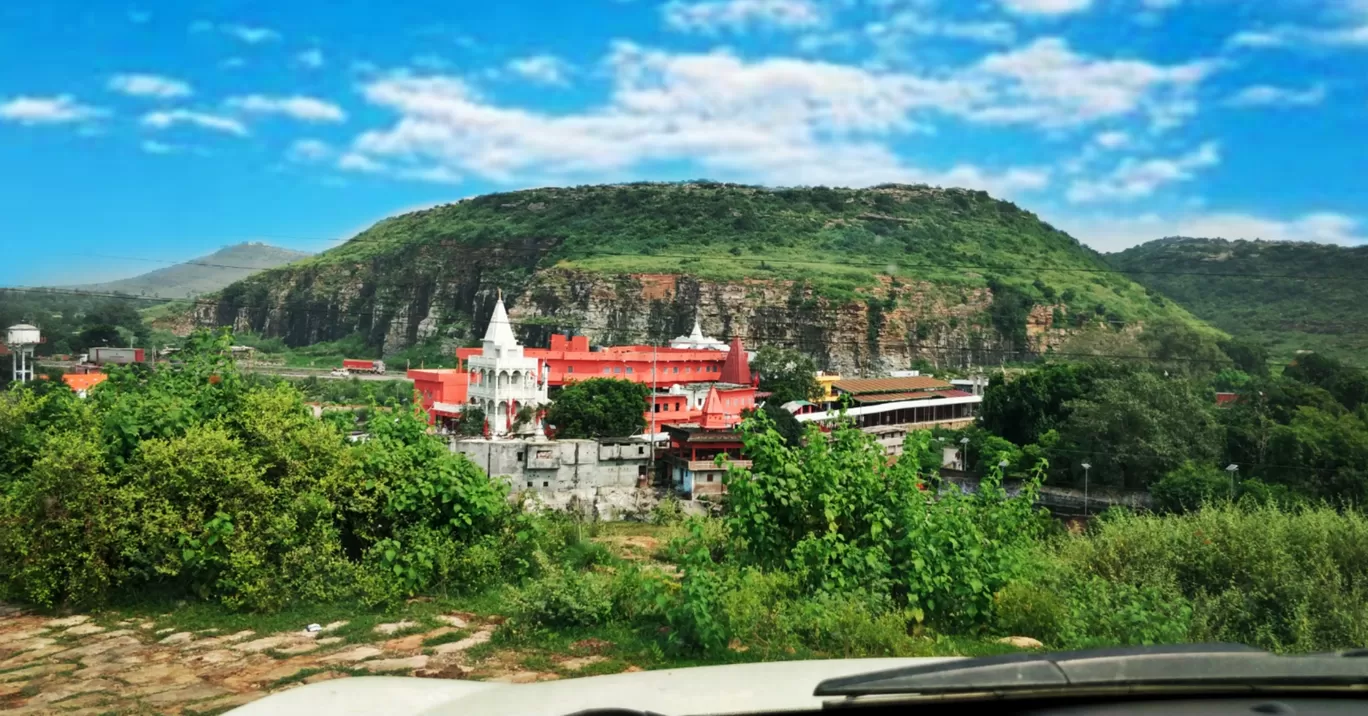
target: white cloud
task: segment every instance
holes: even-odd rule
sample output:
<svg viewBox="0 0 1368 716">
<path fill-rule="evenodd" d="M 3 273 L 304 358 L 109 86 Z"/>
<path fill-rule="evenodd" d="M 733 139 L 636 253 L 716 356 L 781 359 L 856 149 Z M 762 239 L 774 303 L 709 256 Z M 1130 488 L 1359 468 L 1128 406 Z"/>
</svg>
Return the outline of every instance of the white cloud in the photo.
<svg viewBox="0 0 1368 716">
<path fill-rule="evenodd" d="M 867 24 L 864 29 L 866 35 L 878 45 L 885 54 L 894 54 L 889 50 L 900 50 L 907 42 L 907 37 L 942 37 L 991 44 L 1010 44 L 1016 40 L 1016 26 L 1004 21 L 956 21 L 929 17 L 915 10 L 899 10 L 885 20 Z"/>
<path fill-rule="evenodd" d="M 1255 85 L 1244 88 L 1226 100 L 1227 105 L 1239 107 L 1270 106 L 1282 106 L 1282 107 L 1319 105 L 1328 95 L 1325 85 L 1317 84 L 1303 90 L 1266 85 Z"/>
<path fill-rule="evenodd" d="M 755 27 L 785 29 L 789 30 L 814 28 L 824 24 L 824 15 L 819 5 L 813 0 L 672 0 L 661 7 L 666 26 L 678 31 L 714 34 L 724 30 L 740 33 Z"/>
<path fill-rule="evenodd" d="M 24 125 L 59 124 L 85 121 L 108 114 L 107 110 L 79 103 L 69 94 L 47 97 L 18 96 L 6 101 L 0 102 L 0 120 L 8 120 Z"/>
<path fill-rule="evenodd" d="M 298 63 L 308 68 L 315 69 L 323 67 L 325 63 L 325 59 L 321 50 L 317 48 L 313 48 L 296 54 L 296 59 Z"/>
<path fill-rule="evenodd" d="M 816 53 L 831 48 L 845 48 L 855 46 L 857 34 L 849 30 L 838 30 L 836 31 L 821 31 L 806 33 L 797 38 L 795 45 L 802 53 Z"/>
<path fill-rule="evenodd" d="M 239 120 L 224 116 L 182 109 L 175 110 L 152 112 L 144 115 L 141 120 L 143 125 L 157 129 L 163 129 L 179 124 L 188 124 L 215 131 L 241 136 L 248 136 L 248 130 Z"/>
<path fill-rule="evenodd" d="M 303 162 L 316 162 L 327 158 L 333 154 L 333 149 L 329 144 L 317 139 L 308 138 L 295 141 L 286 154 L 292 161 Z"/>
<path fill-rule="evenodd" d="M 1152 126 L 1171 125 L 1195 112 L 1194 91 L 1216 66 L 1206 61 L 1164 66 L 1137 60 L 1109 60 L 1076 53 L 1061 39 L 1044 39 L 932 77 L 784 57 L 746 60 L 726 51 L 678 54 L 620 42 L 601 65 L 613 84 L 605 103 L 572 113 L 553 114 L 491 103 L 458 77 L 399 74 L 370 78 L 361 85 L 366 101 L 397 113 L 394 125 L 355 136 L 351 152 L 376 162 L 367 169 L 392 173 L 441 165 L 455 174 L 514 184 L 535 181 L 603 180 L 625 177 L 650 162 L 687 162 L 719 178 L 791 185 L 807 183 L 862 185 L 892 181 L 966 185 L 1008 194 L 1041 189 L 1051 183 L 1052 171 L 1038 167 L 955 167 L 939 170 L 910 165 L 892 150 L 891 141 L 923 132 L 937 116 L 984 124 L 1015 124 L 1057 130 L 1135 118 L 1148 119 Z M 1143 163 L 1096 183 L 1093 193 L 1134 194 L 1153 182 L 1164 166 Z M 1117 136 L 1096 141 L 1117 143 Z"/>
<path fill-rule="evenodd" d="M 681 56 L 622 43 L 605 64 L 615 83 L 608 105 L 576 114 L 554 115 L 486 103 L 457 77 L 390 76 L 362 85 L 368 102 L 395 110 L 401 118 L 389 129 L 365 132 L 353 141 L 354 153 L 411 168 L 442 166 L 457 175 L 473 175 L 504 183 L 622 176 L 641 164 L 656 161 L 689 161 L 704 171 L 739 180 L 784 184 L 866 185 L 884 182 L 928 183 L 971 186 L 1008 194 L 1039 189 L 1049 183 L 1048 170 L 1021 166 L 997 171 L 966 165 L 939 171 L 908 166 L 876 138 L 918 131 L 920 125 L 908 116 L 911 109 L 968 104 L 972 99 L 959 84 L 898 75 L 878 75 L 853 67 L 780 58 L 749 63 L 725 52 Z M 380 167 L 353 162 L 356 169 L 381 171 Z"/>
<path fill-rule="evenodd" d="M 1060 16 L 1084 11 L 1090 8 L 1093 0 L 998 0 L 1004 10 L 1019 15 Z"/>
<path fill-rule="evenodd" d="M 224 32 L 248 44 L 258 44 L 277 41 L 281 39 L 281 34 L 272 29 L 263 27 L 255 27 L 242 24 L 227 24 L 218 26 Z"/>
<path fill-rule="evenodd" d="M 190 85 L 183 81 L 168 77 L 152 74 L 129 73 L 114 75 L 109 81 L 107 86 L 110 90 L 131 96 L 161 98 L 172 98 L 185 97 L 193 94 Z"/>
<path fill-rule="evenodd" d="M 1174 65 L 1159 65 L 1144 61 L 1097 59 L 1076 53 L 1060 38 L 1041 38 L 1024 47 L 985 57 L 969 76 L 986 78 L 996 84 L 997 101 L 974 110 L 969 117 L 985 123 L 1032 124 L 1049 127 L 1075 126 L 1102 119 L 1144 113 L 1156 130 L 1174 126 L 1195 112 L 1194 89 L 1220 66 L 1216 61 L 1200 60 Z"/>
<path fill-rule="evenodd" d="M 145 153 L 162 155 L 176 153 L 183 149 L 179 146 L 148 139 L 141 142 L 140 147 Z"/>
<path fill-rule="evenodd" d="M 512 59 L 507 64 L 508 70 L 527 79 L 541 84 L 563 86 L 568 85 L 568 75 L 573 71 L 573 67 L 566 61 L 553 55 L 545 54 L 540 54 L 531 56 Z"/>
<path fill-rule="evenodd" d="M 1200 212 L 1168 216 L 1149 214 L 1133 216 L 1099 215 L 1068 217 L 1051 221 L 1094 249 L 1109 252 L 1117 251 L 1151 240 L 1171 236 L 1282 241 L 1308 241 L 1344 245 L 1361 245 L 1368 242 L 1368 237 L 1359 220 L 1340 214 L 1329 212 L 1312 212 L 1287 220 L 1276 219 L 1235 212 Z"/>
<path fill-rule="evenodd" d="M 1123 159 L 1109 175 L 1096 180 L 1074 180 L 1067 192 L 1067 199 L 1074 203 L 1087 203 L 1103 201 L 1128 201 L 1149 196 L 1164 185 L 1189 181 L 1194 179 L 1196 171 L 1218 165 L 1221 159 L 1218 145 L 1213 142 L 1207 142 L 1189 153 L 1173 158 L 1154 158 L 1143 160 L 1132 158 Z"/>
<path fill-rule="evenodd" d="M 1232 48 L 1259 49 L 1314 46 L 1359 48 L 1368 47 L 1368 19 L 1362 24 L 1323 28 L 1288 25 L 1277 26 L 1269 29 L 1240 31 L 1228 38 L 1225 45 Z"/>
<path fill-rule="evenodd" d="M 383 164 L 367 156 L 353 152 L 349 152 L 340 156 L 337 164 L 338 168 L 343 170 L 370 173 L 376 173 L 387 171 L 387 167 Z"/>
<path fill-rule="evenodd" d="M 225 101 L 225 106 L 245 112 L 263 114 L 283 114 L 303 121 L 316 122 L 343 122 L 346 118 L 346 113 L 336 104 L 306 96 L 275 97 L 260 95 L 246 95 L 248 96 L 232 97 Z"/>
<path fill-rule="evenodd" d="M 1094 143 L 1099 146 L 1105 149 L 1116 149 L 1124 147 L 1130 142 L 1130 137 L 1126 132 L 1118 131 L 1107 131 L 1097 134 L 1094 138 Z"/>
</svg>

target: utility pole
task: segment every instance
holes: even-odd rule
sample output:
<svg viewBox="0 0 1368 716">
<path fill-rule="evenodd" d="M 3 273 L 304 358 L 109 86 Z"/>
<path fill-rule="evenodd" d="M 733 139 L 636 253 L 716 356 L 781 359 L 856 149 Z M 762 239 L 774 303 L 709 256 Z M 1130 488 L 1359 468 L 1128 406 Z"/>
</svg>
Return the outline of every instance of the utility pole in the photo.
<svg viewBox="0 0 1368 716">
<path fill-rule="evenodd" d="M 655 439 L 657 432 L 657 421 L 658 407 L 657 398 L 658 350 L 657 341 L 652 340 L 651 400 L 651 412 L 648 465 L 648 480 L 653 483 L 656 478 L 654 471 L 654 459 L 656 450 Z"/>
<path fill-rule="evenodd" d="M 1085 462 L 1081 465 L 1085 471 L 1085 492 L 1084 496 L 1085 518 L 1089 517 L 1089 491 L 1088 487 L 1089 483 L 1088 478 L 1091 465 L 1087 462 Z"/>
</svg>

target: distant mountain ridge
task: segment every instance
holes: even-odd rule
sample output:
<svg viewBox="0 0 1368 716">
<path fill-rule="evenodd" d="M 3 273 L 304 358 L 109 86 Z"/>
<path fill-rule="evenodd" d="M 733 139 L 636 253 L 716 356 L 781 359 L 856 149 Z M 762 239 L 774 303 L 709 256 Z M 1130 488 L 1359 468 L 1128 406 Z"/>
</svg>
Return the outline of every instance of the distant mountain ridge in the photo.
<svg viewBox="0 0 1368 716">
<path fill-rule="evenodd" d="M 313 254 L 273 246 L 258 242 L 246 242 L 223 248 L 211 254 L 129 278 L 107 282 L 64 287 L 90 291 L 113 292 L 169 298 L 185 298 L 216 291 L 261 271 L 282 266 L 308 257 Z"/>
<path fill-rule="evenodd" d="M 1368 246 L 1352 247 L 1302 242 L 1166 237 L 1106 256 L 1108 261 L 1135 281 L 1178 302 L 1195 315 L 1232 334 L 1260 340 L 1275 357 L 1288 358 L 1300 350 L 1316 350 L 1362 364 L 1368 354 L 1368 318 L 1364 317 L 1363 298 L 1368 287 Z"/>
</svg>

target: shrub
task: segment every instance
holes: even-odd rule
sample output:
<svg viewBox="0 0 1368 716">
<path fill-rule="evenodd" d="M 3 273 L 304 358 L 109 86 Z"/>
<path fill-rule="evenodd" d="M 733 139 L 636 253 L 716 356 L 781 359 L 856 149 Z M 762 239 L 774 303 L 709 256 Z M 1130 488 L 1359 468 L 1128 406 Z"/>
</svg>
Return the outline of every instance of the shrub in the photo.
<svg viewBox="0 0 1368 716">
<path fill-rule="evenodd" d="M 599 574 L 568 569 L 552 564 L 544 554 L 538 554 L 542 574 L 517 591 L 513 600 L 514 617 L 520 625 L 547 627 L 573 627 L 596 626 L 607 622 L 613 610 L 613 595 L 609 578 Z"/>
<path fill-rule="evenodd" d="M 1199 465 L 1188 462 L 1178 469 L 1170 472 L 1149 488 L 1156 508 L 1168 512 L 1180 513 L 1199 509 L 1202 505 L 1222 499 L 1231 499 L 1231 479 L 1215 466 Z"/>
<path fill-rule="evenodd" d="M 1280 652 L 1325 651 L 1368 642 L 1368 519 L 1356 512 L 1338 512 L 1329 508 L 1282 508 L 1275 505 L 1217 505 L 1179 516 L 1108 514 L 1088 536 L 1065 539 L 1053 553 L 1059 572 L 1092 585 L 1092 576 L 1113 584 L 1118 592 L 1083 593 L 1088 600 L 1116 604 L 1137 600 L 1150 605 L 1158 620 L 1175 613 L 1179 597 L 1192 606 L 1187 638 L 1196 641 L 1232 641 Z M 1120 632 L 1119 622 L 1101 623 L 1089 629 L 1104 638 Z M 1170 635 L 1171 627 L 1155 624 L 1149 634 Z"/>
</svg>

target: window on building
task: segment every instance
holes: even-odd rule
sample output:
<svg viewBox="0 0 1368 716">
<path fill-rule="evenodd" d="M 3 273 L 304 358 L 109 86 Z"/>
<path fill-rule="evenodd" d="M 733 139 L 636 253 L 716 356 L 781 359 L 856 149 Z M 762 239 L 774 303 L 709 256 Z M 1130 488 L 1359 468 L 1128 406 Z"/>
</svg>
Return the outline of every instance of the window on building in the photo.
<svg viewBox="0 0 1368 716">
<path fill-rule="evenodd" d="M 549 487 L 549 481 L 543 481 L 543 487 Z"/>
<path fill-rule="evenodd" d="M 714 481 L 714 476 L 710 474 L 706 477 L 706 481 L 710 483 Z"/>
<path fill-rule="evenodd" d="M 634 371 L 633 367 L 630 367 L 630 366 L 626 368 L 626 373 L 631 374 L 634 372 Z"/>
<path fill-rule="evenodd" d="M 517 461 L 522 462 L 524 459 L 524 452 L 520 451 L 516 453 L 516 457 Z"/>
<path fill-rule="evenodd" d="M 678 374 L 679 372 L 679 368 L 678 366 L 674 366 L 673 369 L 673 373 Z"/>
<path fill-rule="evenodd" d="M 614 367 L 613 370 L 614 373 L 620 373 L 622 372 L 622 368 L 620 367 Z"/>
<path fill-rule="evenodd" d="M 566 373 L 573 373 L 574 371 L 574 367 L 575 366 L 571 365 L 566 367 Z"/>
<path fill-rule="evenodd" d="M 528 481 L 527 483 L 527 487 L 530 488 L 531 488 L 535 485 L 534 484 L 532 481 Z"/>
<path fill-rule="evenodd" d="M 644 450 L 645 450 L 644 446 L 639 446 L 638 449 L 638 453 L 639 455 L 644 454 Z"/>
<path fill-rule="evenodd" d="M 605 374 L 609 374 L 610 372 L 610 368 L 606 367 L 603 369 L 603 373 Z"/>
</svg>

